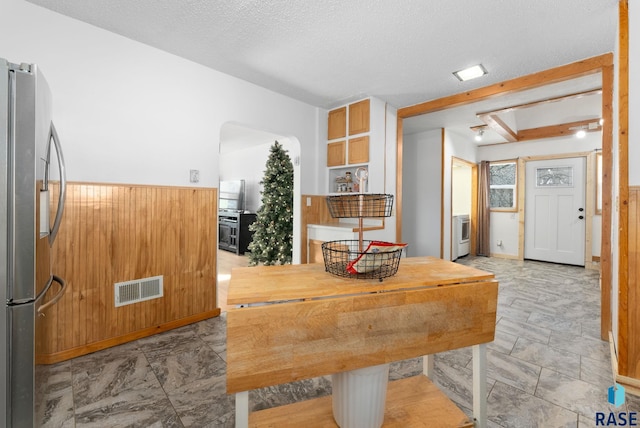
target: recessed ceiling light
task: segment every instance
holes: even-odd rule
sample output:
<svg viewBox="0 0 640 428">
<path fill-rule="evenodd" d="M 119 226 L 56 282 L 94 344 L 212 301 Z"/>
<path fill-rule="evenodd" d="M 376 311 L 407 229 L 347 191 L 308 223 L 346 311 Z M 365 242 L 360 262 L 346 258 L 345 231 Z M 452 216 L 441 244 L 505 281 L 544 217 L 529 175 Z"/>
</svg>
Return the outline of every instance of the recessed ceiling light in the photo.
<svg viewBox="0 0 640 428">
<path fill-rule="evenodd" d="M 480 64 L 458 71 L 452 73 L 461 81 L 465 81 L 480 77 L 488 73 L 486 69 L 481 65 L 483 64 Z"/>
<path fill-rule="evenodd" d="M 575 133 L 576 137 L 581 139 L 586 137 L 586 131 L 582 129 L 578 131 L 577 130 L 576 135 Z"/>
</svg>

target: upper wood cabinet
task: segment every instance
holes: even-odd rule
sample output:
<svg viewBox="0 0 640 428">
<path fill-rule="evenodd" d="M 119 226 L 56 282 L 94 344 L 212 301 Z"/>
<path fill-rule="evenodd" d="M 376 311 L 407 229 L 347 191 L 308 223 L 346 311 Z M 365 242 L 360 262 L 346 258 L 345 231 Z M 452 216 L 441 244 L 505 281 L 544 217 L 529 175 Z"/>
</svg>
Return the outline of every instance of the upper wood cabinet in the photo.
<svg viewBox="0 0 640 428">
<path fill-rule="evenodd" d="M 350 139 L 348 143 L 348 164 L 354 164 L 365 163 L 369 162 L 369 136 L 359 137 Z"/>
<path fill-rule="evenodd" d="M 346 137 L 346 130 L 347 108 L 343 106 L 342 108 L 331 110 L 328 115 L 328 140 Z"/>
<path fill-rule="evenodd" d="M 346 161 L 346 141 L 341 141 L 335 142 L 327 144 L 327 166 L 329 167 L 345 165 Z"/>
<path fill-rule="evenodd" d="M 349 135 L 353 135 L 362 133 L 369 132 L 370 116 L 370 99 L 366 99 L 359 102 L 349 105 Z"/>
</svg>

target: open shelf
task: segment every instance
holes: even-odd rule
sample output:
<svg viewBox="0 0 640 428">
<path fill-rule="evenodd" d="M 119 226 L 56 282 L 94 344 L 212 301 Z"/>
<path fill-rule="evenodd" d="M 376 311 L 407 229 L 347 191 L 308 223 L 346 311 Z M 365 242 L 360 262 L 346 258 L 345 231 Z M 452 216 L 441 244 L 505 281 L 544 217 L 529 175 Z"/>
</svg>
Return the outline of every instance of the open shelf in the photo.
<svg viewBox="0 0 640 428">
<path fill-rule="evenodd" d="M 460 428 L 473 427 L 474 423 L 428 378 L 424 374 L 400 380 L 389 382 L 388 387 L 383 427 L 395 427 L 402 428 L 411 427 Z M 328 396 L 316 399 L 309 400 L 250 413 L 249 422 L 249 427 L 273 427 L 296 426 L 331 428 L 338 427 L 333 418 L 332 407 L 332 397 Z"/>
</svg>

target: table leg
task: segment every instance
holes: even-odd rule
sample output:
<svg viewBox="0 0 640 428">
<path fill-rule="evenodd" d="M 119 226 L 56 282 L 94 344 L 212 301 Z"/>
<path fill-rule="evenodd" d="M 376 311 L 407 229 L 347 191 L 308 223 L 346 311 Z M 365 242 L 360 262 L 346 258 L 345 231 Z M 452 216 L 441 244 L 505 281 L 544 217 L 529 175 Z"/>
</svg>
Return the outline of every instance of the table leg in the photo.
<svg viewBox="0 0 640 428">
<path fill-rule="evenodd" d="M 434 363 L 435 357 L 432 353 L 432 355 L 424 355 L 423 358 L 423 374 L 433 381 L 434 377 Z"/>
<path fill-rule="evenodd" d="M 486 428 L 487 424 L 487 402 L 486 379 L 486 366 L 487 362 L 486 355 L 486 343 L 472 346 L 473 354 L 473 412 L 477 428 Z"/>
<path fill-rule="evenodd" d="M 235 428 L 248 428 L 249 409 L 248 402 L 248 391 L 244 391 L 235 394 Z"/>
</svg>

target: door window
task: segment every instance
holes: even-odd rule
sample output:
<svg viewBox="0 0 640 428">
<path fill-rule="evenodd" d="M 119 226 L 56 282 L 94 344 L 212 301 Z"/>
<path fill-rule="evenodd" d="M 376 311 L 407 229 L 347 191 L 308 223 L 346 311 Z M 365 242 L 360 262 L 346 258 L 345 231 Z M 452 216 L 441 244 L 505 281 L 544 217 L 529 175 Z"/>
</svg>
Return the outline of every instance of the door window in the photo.
<svg viewBox="0 0 640 428">
<path fill-rule="evenodd" d="M 536 187 L 573 187 L 573 167 L 569 166 L 561 166 L 559 167 L 544 167 L 536 168 Z"/>
</svg>

